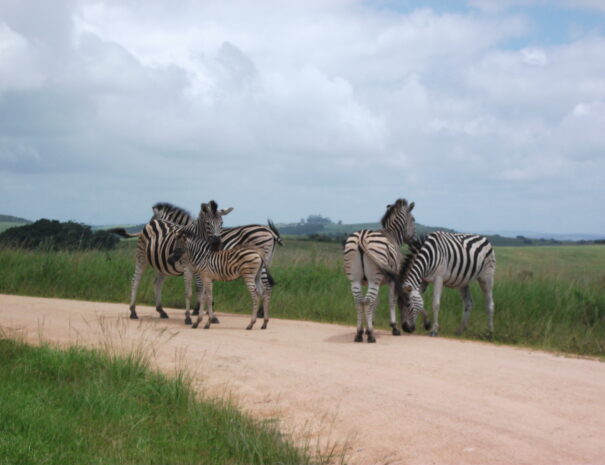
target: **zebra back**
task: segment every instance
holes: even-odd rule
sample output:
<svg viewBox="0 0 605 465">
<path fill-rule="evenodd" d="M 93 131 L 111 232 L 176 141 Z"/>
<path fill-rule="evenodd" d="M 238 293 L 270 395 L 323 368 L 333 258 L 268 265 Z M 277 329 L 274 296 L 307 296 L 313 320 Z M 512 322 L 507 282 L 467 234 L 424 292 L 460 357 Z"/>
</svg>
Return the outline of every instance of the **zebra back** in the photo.
<svg viewBox="0 0 605 465">
<path fill-rule="evenodd" d="M 484 235 L 453 233 L 437 231 L 428 235 L 423 241 L 412 248 L 412 252 L 403 261 L 400 274 L 400 280 L 403 285 L 408 284 L 414 288 L 420 287 L 425 280 L 436 274 L 442 276 L 445 287 L 459 288 L 467 285 L 479 276 L 486 266 L 495 266 L 495 254 L 489 241 Z"/>
<path fill-rule="evenodd" d="M 153 213 L 152 219 L 160 220 L 183 226 L 193 223 L 194 219 L 190 213 L 186 210 L 166 202 L 161 202 L 156 204 L 152 207 Z"/>
<path fill-rule="evenodd" d="M 222 235 L 222 249 L 232 249 L 244 246 L 260 249 L 266 261 L 270 264 L 273 252 L 276 244 L 283 245 L 283 242 L 278 231 L 273 222 L 269 220 L 267 226 L 255 224 L 231 228 L 224 228 Z"/>
</svg>

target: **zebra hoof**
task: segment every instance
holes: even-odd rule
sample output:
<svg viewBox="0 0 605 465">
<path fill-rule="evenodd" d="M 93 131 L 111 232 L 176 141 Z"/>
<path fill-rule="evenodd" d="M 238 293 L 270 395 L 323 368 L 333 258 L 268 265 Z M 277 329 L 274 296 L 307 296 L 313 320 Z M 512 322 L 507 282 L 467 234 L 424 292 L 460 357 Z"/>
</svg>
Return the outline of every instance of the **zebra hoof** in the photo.
<svg viewBox="0 0 605 465">
<path fill-rule="evenodd" d="M 415 325 L 410 325 L 407 321 L 402 324 L 402 328 L 405 332 L 409 333 L 413 333 L 415 330 Z"/>
<path fill-rule="evenodd" d="M 191 318 L 186 318 L 184 322 L 185 325 L 191 325 L 192 323 L 192 322 Z"/>
<path fill-rule="evenodd" d="M 262 326 L 261 327 L 262 330 L 266 329 L 268 324 L 268 321 L 264 321 Z"/>
<path fill-rule="evenodd" d="M 212 316 L 211 322 L 212 324 L 216 324 L 220 323 L 219 319 L 215 316 L 213 318 Z"/>
<path fill-rule="evenodd" d="M 204 327 L 204 329 L 209 329 L 210 327 L 210 323 L 212 322 L 208 322 Z"/>
<path fill-rule="evenodd" d="M 395 326 L 393 324 L 392 331 L 392 335 L 396 336 L 400 336 L 401 335 L 401 331 Z"/>
<path fill-rule="evenodd" d="M 438 332 L 436 330 L 432 330 L 431 332 L 430 330 L 429 336 L 432 337 L 436 337 L 438 336 Z"/>
<path fill-rule="evenodd" d="M 165 311 L 164 311 L 162 307 L 156 307 L 156 311 L 160 314 L 160 318 L 164 319 L 168 319 L 169 318 Z"/>
<path fill-rule="evenodd" d="M 192 329 L 196 329 L 199 325 L 199 322 L 196 322 L 192 324 Z"/>
<path fill-rule="evenodd" d="M 131 319 L 136 319 L 134 320 L 138 319 L 138 317 L 136 313 L 131 313 L 130 318 Z"/>
<path fill-rule="evenodd" d="M 370 334 L 367 339 L 367 342 L 370 343 L 376 343 L 376 340 L 373 334 Z"/>
<path fill-rule="evenodd" d="M 253 326 L 254 325 L 250 324 L 246 327 L 246 330 L 252 330 Z"/>
<path fill-rule="evenodd" d="M 354 342 L 363 342 L 363 338 L 362 334 L 363 334 L 362 332 L 358 332 L 355 337 L 354 340 Z"/>
</svg>

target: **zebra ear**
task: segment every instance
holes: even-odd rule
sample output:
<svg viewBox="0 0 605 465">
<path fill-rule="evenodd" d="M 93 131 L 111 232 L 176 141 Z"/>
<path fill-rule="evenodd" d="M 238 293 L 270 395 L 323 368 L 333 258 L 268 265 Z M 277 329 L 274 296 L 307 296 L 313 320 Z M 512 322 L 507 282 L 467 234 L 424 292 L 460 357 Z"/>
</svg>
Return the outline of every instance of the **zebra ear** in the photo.
<svg viewBox="0 0 605 465">
<path fill-rule="evenodd" d="M 221 209 L 220 212 L 222 216 L 226 215 L 231 212 L 234 208 L 232 207 L 230 207 L 226 209 Z"/>
<path fill-rule="evenodd" d="M 413 203 L 412 201 L 409 206 L 408 210 L 410 213 L 413 209 L 415 205 L 414 201 Z"/>
</svg>

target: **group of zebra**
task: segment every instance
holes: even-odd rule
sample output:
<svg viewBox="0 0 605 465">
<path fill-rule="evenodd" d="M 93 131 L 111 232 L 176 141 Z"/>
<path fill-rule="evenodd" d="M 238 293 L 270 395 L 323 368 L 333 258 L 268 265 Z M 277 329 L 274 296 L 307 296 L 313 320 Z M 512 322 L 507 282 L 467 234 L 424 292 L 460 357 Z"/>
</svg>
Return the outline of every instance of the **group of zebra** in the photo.
<svg viewBox="0 0 605 465">
<path fill-rule="evenodd" d="M 159 203 L 153 206 L 153 216 L 141 232 L 132 234 L 121 228 L 114 228 L 109 231 L 125 237 L 138 237 L 135 270 L 132 282 L 130 305 L 130 318 L 137 319 L 136 306 L 136 294 L 144 271 L 150 266 L 156 273 L 155 284 L 155 299 L 156 309 L 161 318 L 169 318 L 161 304 L 161 293 L 164 280 L 169 276 L 184 276 L 186 293 L 186 304 L 185 323 L 197 328 L 206 312 L 208 316 L 205 328 L 219 321 L 214 315 L 212 293 L 214 280 L 227 281 L 242 278 L 252 298 L 252 317 L 247 329 L 252 329 L 256 321 L 260 301 L 262 297 L 263 330 L 268 326 L 271 291 L 274 282 L 269 272 L 269 268 L 276 245 L 283 245 L 279 233 L 271 221 L 265 225 L 250 225 L 233 228 L 223 228 L 223 219 L 232 209 L 219 209 L 215 201 L 202 203 L 198 218 L 194 219 L 186 210 L 167 203 Z M 198 303 L 193 313 L 198 319 L 192 324 L 190 308 L 192 294 L 191 287 L 192 277 L 196 283 Z"/>
<path fill-rule="evenodd" d="M 390 323 L 393 335 L 400 335 L 395 316 L 395 299 L 401 312 L 402 330 L 413 333 L 418 312 L 423 315 L 425 329 L 430 330 L 430 336 L 437 336 L 439 328 L 438 318 L 443 287 L 459 289 L 463 300 L 464 311 L 459 331 L 466 329 L 472 306 L 472 300 L 469 286 L 474 280 L 478 281 L 485 297 L 489 331 L 493 332 L 494 305 L 492 291 L 496 264 L 495 253 L 487 238 L 479 235 L 451 233 L 438 231 L 421 238 L 416 238 L 414 217 L 411 213 L 414 207 L 414 202 L 409 204 L 405 199 L 398 199 L 394 204 L 389 205 L 381 221 L 382 230 L 361 230 L 350 235 L 345 242 L 344 257 L 345 272 L 350 281 L 357 312 L 357 328 L 355 342 L 363 342 L 364 316 L 368 342 L 376 342 L 373 327 L 378 292 L 381 285 L 389 285 Z M 433 325 L 426 315 L 422 294 L 429 283 L 433 283 Z M 404 257 L 399 250 L 405 243 L 411 251 Z M 365 283 L 368 287 L 366 295 L 362 296 L 362 287 Z"/>
<path fill-rule="evenodd" d="M 489 330 L 493 331 L 494 305 L 492 291 L 496 262 L 494 251 L 487 238 L 479 235 L 451 233 L 438 231 L 421 238 L 416 237 L 415 219 L 411 212 L 415 205 L 399 198 L 394 204 L 388 205 L 381 222 L 382 230 L 359 230 L 348 237 L 344 246 L 344 260 L 345 272 L 350 281 L 357 314 L 356 342 L 363 342 L 364 324 L 368 342 L 376 342 L 373 326 L 380 285 L 388 285 L 390 321 L 393 335 L 400 335 L 395 314 L 396 302 L 400 310 L 402 330 L 413 333 L 418 312 L 423 315 L 424 326 L 435 337 L 439 329 L 438 317 L 443 286 L 459 289 L 465 309 L 459 331 L 466 329 L 472 306 L 469 284 L 477 279 L 485 296 Z M 169 318 L 161 304 L 162 285 L 167 276 L 184 276 L 186 292 L 185 323 L 197 328 L 206 312 L 208 316 L 205 329 L 219 320 L 214 316 L 212 294 L 214 280 L 227 281 L 242 277 L 252 299 L 252 316 L 247 329 L 252 329 L 259 313 L 259 304 L 262 297 L 263 330 L 267 327 L 271 293 L 274 282 L 268 270 L 277 244 L 284 245 L 279 233 L 270 219 L 267 226 L 257 224 L 223 229 L 223 219 L 233 208 L 219 210 L 215 200 L 202 204 L 197 220 L 183 209 L 167 203 L 153 205 L 153 216 L 141 232 L 132 234 L 119 227 L 109 230 L 124 237 L 138 237 L 135 270 L 132 282 L 130 305 L 130 318 L 136 319 L 136 296 L 142 275 L 148 266 L 155 270 L 155 304 L 161 318 Z M 422 295 L 429 283 L 433 283 L 433 323 L 427 318 Z M 193 314 L 198 316 L 194 324 L 191 319 L 192 277 L 196 283 L 198 302 Z M 404 256 L 400 250 L 405 243 L 411 252 Z M 361 294 L 364 284 L 368 287 L 366 295 Z"/>
</svg>

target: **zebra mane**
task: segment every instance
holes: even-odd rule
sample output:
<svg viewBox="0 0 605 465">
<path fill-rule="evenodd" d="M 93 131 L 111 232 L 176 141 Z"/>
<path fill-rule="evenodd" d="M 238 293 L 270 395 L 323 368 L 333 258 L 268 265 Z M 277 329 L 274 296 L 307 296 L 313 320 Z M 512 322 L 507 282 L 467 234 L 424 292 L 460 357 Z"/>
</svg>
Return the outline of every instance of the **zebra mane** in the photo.
<svg viewBox="0 0 605 465">
<path fill-rule="evenodd" d="M 417 255 L 425 241 L 427 236 L 422 234 L 420 237 L 415 237 L 409 245 L 410 250 L 405 256 L 402 261 L 397 279 L 398 287 L 403 283 L 407 276 L 412 266 Z"/>
<path fill-rule="evenodd" d="M 167 202 L 158 202 L 152 208 L 154 213 L 152 219 L 164 220 L 181 225 L 186 225 L 192 223 L 194 220 L 191 214 L 186 210 Z"/>
<path fill-rule="evenodd" d="M 382 223 L 383 228 L 386 228 L 388 223 L 392 216 L 396 215 L 399 209 L 403 206 L 407 206 L 408 204 L 406 199 L 401 198 L 397 200 L 394 204 L 388 206 L 386 211 L 381 220 L 381 225 Z"/>
</svg>

